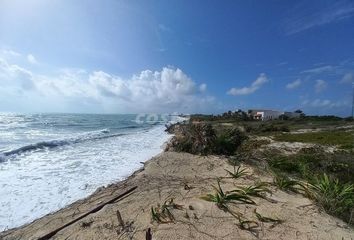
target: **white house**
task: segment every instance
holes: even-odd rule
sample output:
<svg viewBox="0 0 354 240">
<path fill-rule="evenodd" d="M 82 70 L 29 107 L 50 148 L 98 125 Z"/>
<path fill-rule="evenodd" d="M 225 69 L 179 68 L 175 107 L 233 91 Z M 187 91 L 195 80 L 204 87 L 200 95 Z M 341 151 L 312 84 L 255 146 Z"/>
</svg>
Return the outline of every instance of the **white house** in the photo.
<svg viewBox="0 0 354 240">
<path fill-rule="evenodd" d="M 253 119 L 265 121 L 268 120 L 272 120 L 277 119 L 282 115 L 284 115 L 290 118 L 295 118 L 300 117 L 300 113 L 290 112 L 278 111 L 274 110 L 256 109 L 252 109 L 248 110 L 249 117 L 250 115 Z"/>
</svg>

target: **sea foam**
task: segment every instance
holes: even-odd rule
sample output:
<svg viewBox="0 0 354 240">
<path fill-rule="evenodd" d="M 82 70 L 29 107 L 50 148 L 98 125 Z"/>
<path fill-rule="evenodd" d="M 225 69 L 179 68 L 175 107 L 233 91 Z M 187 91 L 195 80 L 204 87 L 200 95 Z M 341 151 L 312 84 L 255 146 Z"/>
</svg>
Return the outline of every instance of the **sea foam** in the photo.
<svg viewBox="0 0 354 240">
<path fill-rule="evenodd" d="M 112 116 L 112 123 L 106 124 L 107 128 L 95 130 L 92 126 L 99 128 L 108 116 L 103 116 L 98 120 L 92 121 L 79 129 L 71 126 L 64 130 L 57 122 L 63 117 L 53 117 L 56 123 L 55 127 L 46 123 L 44 130 L 42 126 L 25 130 L 25 134 L 20 130 L 14 134 L 7 134 L 0 131 L 0 135 L 9 137 L 10 143 L 0 155 L 0 230 L 16 227 L 30 222 L 40 217 L 64 207 L 75 201 L 86 197 L 92 193 L 98 188 L 123 179 L 142 166 L 139 162 L 147 160 L 162 151 L 161 146 L 171 137 L 166 133 L 164 125 L 143 126 L 120 123 L 116 124 Z M 36 124 L 44 117 L 37 117 Z M 46 122 L 50 120 L 47 116 Z M 28 142 L 31 144 L 22 144 Z M 21 138 L 21 142 L 17 139 Z"/>
</svg>

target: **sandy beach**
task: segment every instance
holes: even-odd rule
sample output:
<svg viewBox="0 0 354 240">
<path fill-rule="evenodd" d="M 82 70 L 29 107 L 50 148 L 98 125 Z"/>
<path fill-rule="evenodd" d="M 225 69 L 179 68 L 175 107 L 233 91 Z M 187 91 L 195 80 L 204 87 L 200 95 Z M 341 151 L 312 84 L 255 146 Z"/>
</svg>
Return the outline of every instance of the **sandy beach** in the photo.
<svg viewBox="0 0 354 240">
<path fill-rule="evenodd" d="M 152 239 L 353 239 L 354 231 L 342 221 L 321 211 L 308 199 L 298 194 L 285 192 L 272 188 L 272 194 L 267 195 L 267 199 L 255 198 L 256 205 L 242 204 L 235 204 L 234 209 L 253 221 L 258 221 L 254 215 L 255 210 L 262 215 L 283 220 L 280 224 L 261 222 L 252 231 L 240 229 L 237 220 L 230 213 L 222 211 L 213 203 L 200 199 L 203 195 L 214 192 L 212 185 L 217 185 L 216 178 L 227 177 L 225 169 L 232 171 L 232 167 L 228 163 L 226 158 L 218 156 L 198 156 L 185 153 L 169 152 L 163 152 L 145 163 L 143 168 L 135 173 L 125 180 L 98 190 L 88 198 L 78 201 L 59 211 L 45 216 L 27 225 L 0 233 L 0 239 L 8 240 L 19 239 L 37 239 L 60 227 L 92 209 L 131 188 L 137 186 L 133 192 L 117 202 L 105 205 L 101 210 L 89 215 L 56 233 L 51 239 L 145 239 L 146 230 L 150 227 L 152 234 Z M 247 165 L 242 166 L 248 170 L 248 177 L 237 179 L 223 178 L 220 183 L 225 191 L 233 189 L 235 185 L 242 186 L 247 186 L 259 181 L 271 182 L 273 178 Z M 152 220 L 151 207 L 161 205 L 172 198 L 174 203 L 181 205 L 180 209 L 171 210 L 174 221 L 170 223 L 158 223 Z M 117 216 L 118 209 L 124 223 L 124 227 L 120 226 Z"/>
<path fill-rule="evenodd" d="M 191 239 L 222 240 L 354 240 L 354 0 L 292 0 L 213 1 L 197 0 L 191 1 L 73 0 L 0 0 L 0 240 L 178 240 Z"/>
</svg>

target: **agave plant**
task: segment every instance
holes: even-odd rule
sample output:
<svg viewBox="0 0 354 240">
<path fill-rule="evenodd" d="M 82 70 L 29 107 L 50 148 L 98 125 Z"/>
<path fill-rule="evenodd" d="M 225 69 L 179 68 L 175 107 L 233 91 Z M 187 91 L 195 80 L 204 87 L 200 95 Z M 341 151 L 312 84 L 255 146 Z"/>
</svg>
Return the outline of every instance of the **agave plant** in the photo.
<svg viewBox="0 0 354 240">
<path fill-rule="evenodd" d="M 205 196 L 201 197 L 201 199 L 211 202 L 214 202 L 221 209 L 227 211 L 229 211 L 229 207 L 227 205 L 228 203 L 232 203 L 239 202 L 250 204 L 255 204 L 255 202 L 247 195 L 242 192 L 233 192 L 235 191 L 228 192 L 224 192 L 220 185 L 220 181 L 218 179 L 217 183 L 218 185 L 217 187 L 213 186 L 215 190 L 215 194 L 208 194 Z"/>
<path fill-rule="evenodd" d="M 231 178 L 237 179 L 248 175 L 247 169 L 245 168 L 241 169 L 241 166 L 238 166 L 236 170 L 236 168 L 234 165 L 234 172 L 229 171 L 225 169 L 225 171 L 229 174 Z"/>
<path fill-rule="evenodd" d="M 258 183 L 258 184 L 246 187 L 239 187 L 239 189 L 233 191 L 238 192 L 240 192 L 246 195 L 252 196 L 259 197 L 263 198 L 266 192 L 271 194 L 272 193 L 269 188 L 267 188 L 268 183 L 260 182 L 262 183 Z"/>
</svg>

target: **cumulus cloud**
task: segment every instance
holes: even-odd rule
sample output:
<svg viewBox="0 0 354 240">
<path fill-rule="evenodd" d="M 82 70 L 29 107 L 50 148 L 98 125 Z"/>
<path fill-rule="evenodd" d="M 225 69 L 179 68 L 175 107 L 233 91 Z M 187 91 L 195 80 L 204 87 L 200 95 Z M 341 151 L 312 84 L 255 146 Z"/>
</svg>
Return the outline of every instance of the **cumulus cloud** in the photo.
<svg viewBox="0 0 354 240">
<path fill-rule="evenodd" d="M 266 75 L 267 74 L 261 73 L 257 79 L 248 87 L 238 88 L 231 88 L 227 93 L 227 94 L 235 96 L 240 95 L 246 95 L 251 94 L 257 91 L 263 85 L 269 81 Z"/>
<path fill-rule="evenodd" d="M 353 83 L 354 81 L 354 77 L 353 73 L 346 73 L 340 81 L 340 83 Z"/>
<path fill-rule="evenodd" d="M 293 89 L 298 88 L 301 84 L 302 83 L 300 79 L 298 79 L 292 82 L 287 84 L 286 87 L 288 89 Z"/>
<path fill-rule="evenodd" d="M 314 87 L 317 94 L 318 93 L 319 93 L 325 90 L 326 89 L 328 84 L 327 85 L 326 81 L 322 80 L 316 80 Z"/>
<path fill-rule="evenodd" d="M 28 54 L 27 57 L 28 62 L 32 64 L 38 64 L 37 60 L 36 59 L 32 54 Z"/>
<path fill-rule="evenodd" d="M 65 69 L 55 76 L 35 74 L 27 70 L 16 65 L 10 65 L 4 60 L 0 58 L 0 80 L 7 79 L 11 82 L 20 76 L 31 84 L 38 94 L 35 96 L 41 96 L 45 99 L 55 99 L 55 101 L 61 101 L 75 99 L 75 103 L 79 104 L 82 102 L 95 102 L 95 104 L 101 104 L 103 108 L 110 107 L 108 111 L 123 112 L 172 112 L 176 111 L 185 112 L 197 111 L 210 106 L 215 99 L 202 93 L 208 88 L 206 84 L 197 85 L 194 81 L 179 68 L 166 67 L 159 71 L 145 70 L 128 78 L 124 78 L 102 71 L 96 71 L 90 72 L 80 69 Z M 22 90 L 29 90 L 30 87 L 22 85 Z M 6 87 L 2 83 L 0 89 Z"/>
<path fill-rule="evenodd" d="M 187 99 L 197 93 L 196 87 L 196 83 L 183 72 L 183 70 L 166 67 L 159 71 L 146 70 L 137 75 L 135 75 L 130 79 L 124 80 L 119 77 L 108 74 L 101 71 L 90 74 L 89 79 L 90 83 L 99 91 L 101 95 L 108 97 L 114 97 L 126 100 L 126 101 L 144 104 L 158 105 L 181 104 Z"/>
</svg>

